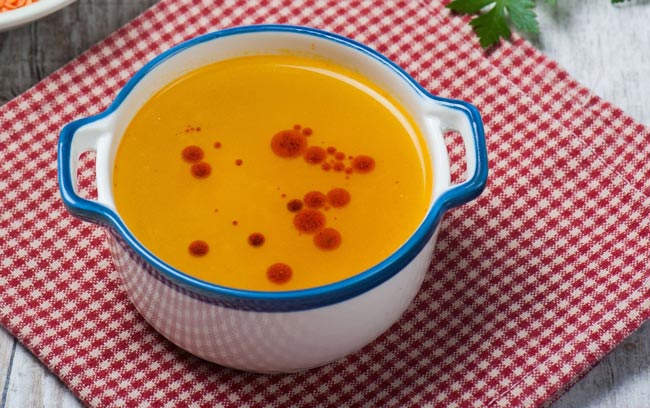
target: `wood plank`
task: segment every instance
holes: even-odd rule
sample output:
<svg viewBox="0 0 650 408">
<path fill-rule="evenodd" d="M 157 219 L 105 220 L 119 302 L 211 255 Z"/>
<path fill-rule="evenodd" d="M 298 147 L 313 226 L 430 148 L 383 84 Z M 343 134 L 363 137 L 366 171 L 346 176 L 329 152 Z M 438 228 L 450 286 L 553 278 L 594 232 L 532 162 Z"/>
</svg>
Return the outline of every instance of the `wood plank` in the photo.
<svg viewBox="0 0 650 408">
<path fill-rule="evenodd" d="M 539 2 L 538 8 L 542 33 L 535 42 L 539 49 L 563 66 L 576 79 L 603 98 L 614 103 L 635 119 L 650 126 L 650 23 L 650 2 L 643 0 L 633 0 L 620 5 L 613 5 L 607 0 L 584 0 L 579 2 L 571 1 L 559 1 L 555 7 L 549 5 L 545 2 Z"/>
<path fill-rule="evenodd" d="M 92 46 L 157 2 L 156 0 L 86 0 L 76 2 L 60 11 L 34 23 L 5 33 L 0 33 L 0 76 L 2 83 L 0 90 L 0 105 L 21 94 L 30 87 Z"/>
<path fill-rule="evenodd" d="M 3 328 L 0 326 L 0 407 L 5 407 L 6 400 L 13 366 L 13 358 L 15 353 L 17 340 Z"/>
</svg>

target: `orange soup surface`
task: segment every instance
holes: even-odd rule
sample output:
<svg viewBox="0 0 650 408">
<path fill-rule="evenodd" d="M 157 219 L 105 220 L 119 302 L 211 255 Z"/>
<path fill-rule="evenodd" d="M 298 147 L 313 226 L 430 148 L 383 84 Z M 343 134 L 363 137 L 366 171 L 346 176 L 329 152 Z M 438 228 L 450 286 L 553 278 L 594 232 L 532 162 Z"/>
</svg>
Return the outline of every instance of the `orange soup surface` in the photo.
<svg viewBox="0 0 650 408">
<path fill-rule="evenodd" d="M 116 209 L 133 235 L 154 254 L 177 269 L 202 280 L 233 288 L 267 291 L 304 289 L 343 280 L 376 265 L 404 244 L 423 219 L 430 203 L 432 184 L 431 167 L 423 138 L 413 121 L 393 99 L 362 76 L 325 61 L 303 56 L 280 55 L 240 57 L 206 66 L 185 75 L 164 88 L 144 104 L 129 125 L 119 145 L 114 164 L 113 187 Z"/>
</svg>

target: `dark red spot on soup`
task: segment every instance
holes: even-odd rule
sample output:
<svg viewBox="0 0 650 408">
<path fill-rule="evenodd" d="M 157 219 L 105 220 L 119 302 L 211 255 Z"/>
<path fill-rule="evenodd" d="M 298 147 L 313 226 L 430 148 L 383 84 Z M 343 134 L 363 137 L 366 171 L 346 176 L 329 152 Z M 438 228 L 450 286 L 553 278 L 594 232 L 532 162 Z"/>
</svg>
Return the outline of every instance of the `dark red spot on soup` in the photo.
<svg viewBox="0 0 650 408">
<path fill-rule="evenodd" d="M 196 240 L 190 243 L 188 248 L 189 252 L 192 256 L 199 257 L 205 256 L 209 251 L 209 245 L 204 241 L 200 240 Z"/>
<path fill-rule="evenodd" d="M 274 153 L 279 156 L 285 158 L 292 158 L 297 157 L 303 154 L 307 147 L 307 138 L 298 130 L 292 129 L 290 130 L 284 130 L 279 132 L 274 135 L 271 141 L 271 147 Z"/>
<path fill-rule="evenodd" d="M 336 229 L 330 228 L 326 228 L 319 231 L 314 235 L 313 239 L 316 246 L 321 249 L 328 250 L 333 250 L 339 247 L 342 240 L 341 235 Z"/>
<path fill-rule="evenodd" d="M 211 173 L 211 167 L 208 163 L 204 162 L 198 162 L 200 163 L 196 163 L 191 166 L 191 172 L 193 176 L 200 179 L 207 178 Z"/>
<path fill-rule="evenodd" d="M 248 238 L 248 244 L 254 247 L 259 247 L 263 245 L 265 241 L 265 237 L 262 233 L 256 232 L 255 233 L 251 233 Z"/>
<path fill-rule="evenodd" d="M 290 266 L 286 264 L 282 263 L 276 263 L 269 266 L 266 272 L 267 278 L 272 282 L 276 284 L 282 284 L 287 282 L 292 278 L 293 272 Z"/>
<path fill-rule="evenodd" d="M 301 210 L 303 206 L 303 202 L 299 199 L 291 199 L 287 204 L 287 209 L 291 212 L 297 212 Z"/>
<path fill-rule="evenodd" d="M 372 157 L 365 155 L 357 155 L 352 161 L 352 166 L 357 172 L 362 173 L 367 173 L 371 171 L 375 168 L 375 161 Z"/>
<path fill-rule="evenodd" d="M 315 209 L 303 209 L 294 216 L 293 223 L 296 228 L 301 232 L 308 233 L 313 233 L 322 228 L 325 224 L 326 220 L 325 215 L 321 212 Z"/>
<path fill-rule="evenodd" d="M 235 162 L 235 163 L 237 166 L 241 166 L 243 164 L 243 160 L 239 159 L 238 158 Z"/>
<path fill-rule="evenodd" d="M 185 147 L 182 151 L 182 156 L 185 161 L 192 163 L 197 162 L 203 159 L 204 155 L 204 152 L 199 146 L 192 145 Z"/>
<path fill-rule="evenodd" d="M 303 197 L 303 201 L 306 206 L 312 208 L 319 208 L 323 206 L 326 202 L 327 198 L 322 192 L 316 191 L 310 191 Z"/>
<path fill-rule="evenodd" d="M 319 164 L 324 161 L 327 155 L 326 150 L 321 147 L 315 146 L 311 146 L 305 151 L 304 158 L 308 163 L 313 164 Z"/>
<path fill-rule="evenodd" d="M 344 207 L 349 203 L 351 199 L 351 195 L 346 189 L 342 188 L 334 188 L 327 193 L 327 198 L 332 206 L 338 208 Z"/>
</svg>

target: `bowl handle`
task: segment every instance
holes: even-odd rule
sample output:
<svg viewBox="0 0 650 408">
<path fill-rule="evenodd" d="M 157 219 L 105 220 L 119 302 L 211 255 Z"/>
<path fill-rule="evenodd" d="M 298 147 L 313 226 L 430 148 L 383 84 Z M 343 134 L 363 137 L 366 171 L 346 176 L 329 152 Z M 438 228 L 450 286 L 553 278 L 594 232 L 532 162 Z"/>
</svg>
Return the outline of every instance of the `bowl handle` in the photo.
<svg viewBox="0 0 650 408">
<path fill-rule="evenodd" d="M 81 219 L 102 225 L 113 224 L 115 214 L 111 207 L 111 199 L 105 196 L 105 189 L 99 188 L 100 184 L 110 183 L 109 174 L 100 170 L 106 167 L 105 158 L 105 153 L 109 148 L 112 135 L 110 121 L 106 118 L 91 117 L 71 122 L 63 128 L 60 134 L 58 145 L 58 179 L 60 192 L 65 206 L 71 214 Z M 95 181 L 97 185 L 98 197 L 96 201 L 83 198 L 76 192 L 77 177 L 80 155 L 87 151 L 103 152 L 96 157 L 96 170 Z"/>
<path fill-rule="evenodd" d="M 452 185 L 442 193 L 439 199 L 444 210 L 450 209 L 466 203 L 478 197 L 486 186 L 488 173 L 488 159 L 482 119 L 477 108 L 469 103 L 453 100 L 444 99 L 436 101 L 441 108 L 436 114 L 441 132 L 456 131 L 461 135 L 465 148 L 467 169 L 466 170 L 467 178 L 464 182 Z"/>
</svg>

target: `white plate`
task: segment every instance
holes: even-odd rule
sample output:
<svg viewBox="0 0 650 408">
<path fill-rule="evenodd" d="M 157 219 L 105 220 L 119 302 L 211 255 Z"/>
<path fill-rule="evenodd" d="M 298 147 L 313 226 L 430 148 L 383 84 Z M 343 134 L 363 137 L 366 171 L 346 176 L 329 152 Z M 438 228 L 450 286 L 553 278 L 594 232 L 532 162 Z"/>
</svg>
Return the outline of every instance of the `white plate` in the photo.
<svg viewBox="0 0 650 408">
<path fill-rule="evenodd" d="M 0 32 L 8 30 L 33 21 L 46 16 L 62 8 L 75 1 L 76 0 L 39 0 L 38 2 L 30 4 L 14 10 L 0 13 Z"/>
</svg>

